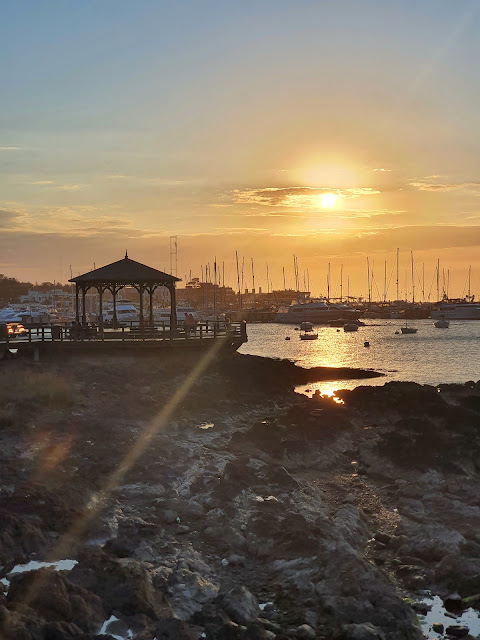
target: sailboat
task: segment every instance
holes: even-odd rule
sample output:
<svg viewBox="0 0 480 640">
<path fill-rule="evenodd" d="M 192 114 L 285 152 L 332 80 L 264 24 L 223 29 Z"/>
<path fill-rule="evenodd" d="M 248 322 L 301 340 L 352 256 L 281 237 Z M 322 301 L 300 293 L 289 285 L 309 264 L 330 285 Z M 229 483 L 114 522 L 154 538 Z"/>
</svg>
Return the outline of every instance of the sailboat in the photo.
<svg viewBox="0 0 480 640">
<path fill-rule="evenodd" d="M 401 334 L 413 334 L 417 333 L 418 329 L 414 327 L 408 327 L 408 319 L 409 318 L 405 317 L 405 327 L 401 327 Z M 412 310 L 414 307 L 414 297 L 415 293 L 414 282 L 414 269 L 413 256 L 413 252 L 411 252 L 411 261 L 412 283 Z"/>
</svg>

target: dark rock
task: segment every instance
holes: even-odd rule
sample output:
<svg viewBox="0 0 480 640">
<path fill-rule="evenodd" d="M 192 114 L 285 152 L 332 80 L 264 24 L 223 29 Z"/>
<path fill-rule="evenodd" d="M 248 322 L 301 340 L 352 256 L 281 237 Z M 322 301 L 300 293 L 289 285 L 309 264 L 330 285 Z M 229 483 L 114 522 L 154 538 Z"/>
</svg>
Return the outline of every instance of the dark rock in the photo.
<svg viewBox="0 0 480 640">
<path fill-rule="evenodd" d="M 383 532 L 378 532 L 374 534 L 374 539 L 381 543 L 385 545 L 389 545 L 393 537 Z"/>
<path fill-rule="evenodd" d="M 447 627 L 445 631 L 446 635 L 455 638 L 463 638 L 469 635 L 469 629 L 466 625 L 461 625 L 455 624 L 457 625 L 451 625 Z"/>
<path fill-rule="evenodd" d="M 120 559 L 109 556 L 101 550 L 88 548 L 79 557 L 79 562 L 70 573 L 70 579 L 74 582 L 97 594 L 102 600 L 107 610 L 116 610 L 127 616 L 142 613 L 155 619 L 171 616 L 171 608 L 169 599 L 165 592 L 154 588 L 150 575 L 139 561 L 131 559 Z"/>
<path fill-rule="evenodd" d="M 49 568 L 42 568 L 37 570 L 15 575 L 12 579 L 7 597 L 8 607 L 23 609 L 27 606 L 35 611 L 37 615 L 49 622 L 71 622 L 76 624 L 85 631 L 94 631 L 105 617 L 101 601 L 97 596 L 82 587 L 72 583 L 59 572 Z"/>
<path fill-rule="evenodd" d="M 443 634 L 444 632 L 444 625 L 440 623 L 434 622 L 432 625 L 432 630 L 436 633 Z"/>
<path fill-rule="evenodd" d="M 306 624 L 303 624 L 296 628 L 296 637 L 302 640 L 314 640 L 316 637 L 316 633 L 314 629 L 310 625 Z"/>
<path fill-rule="evenodd" d="M 260 611 L 258 603 L 249 590 L 245 586 L 232 588 L 229 592 L 222 594 L 219 598 L 219 603 L 229 615 L 233 621 L 239 624 L 245 624 L 253 621 L 258 618 Z"/>
<path fill-rule="evenodd" d="M 383 631 L 370 623 L 365 623 L 361 624 L 352 624 L 344 625 L 342 640 L 386 640 L 386 637 Z"/>
<path fill-rule="evenodd" d="M 276 634 L 262 625 L 257 622 L 253 622 L 248 625 L 244 635 L 245 639 L 252 640 L 275 640 Z"/>
<path fill-rule="evenodd" d="M 194 626 L 174 618 L 168 618 L 157 623 L 155 629 L 155 637 L 159 640 L 199 640 L 203 630 L 202 627 Z"/>
<path fill-rule="evenodd" d="M 411 605 L 412 609 L 418 613 L 422 615 L 426 615 L 431 609 L 433 607 L 429 604 L 424 602 L 413 602 Z"/>
<path fill-rule="evenodd" d="M 462 611 L 464 607 L 463 602 L 461 596 L 457 593 L 452 593 L 446 597 L 443 601 L 446 610 L 455 613 Z"/>
<path fill-rule="evenodd" d="M 44 640 L 78 640 L 83 637 L 85 637 L 83 631 L 75 624 L 63 622 L 49 622 L 43 627 Z"/>
</svg>

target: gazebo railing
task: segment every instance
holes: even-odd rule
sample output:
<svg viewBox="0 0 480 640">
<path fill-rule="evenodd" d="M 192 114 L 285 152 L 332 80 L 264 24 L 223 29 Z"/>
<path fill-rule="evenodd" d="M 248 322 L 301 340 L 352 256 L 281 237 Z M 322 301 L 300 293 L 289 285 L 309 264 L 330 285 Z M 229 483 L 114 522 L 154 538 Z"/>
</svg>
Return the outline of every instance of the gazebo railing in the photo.
<svg viewBox="0 0 480 640">
<path fill-rule="evenodd" d="M 194 327 L 178 326 L 176 330 L 170 332 L 170 325 L 163 323 L 159 323 L 152 326 L 140 326 L 132 323 L 128 326 L 122 326 L 115 328 L 100 327 L 93 324 L 84 325 L 40 324 L 25 326 L 26 332 L 20 336 L 6 335 L 4 338 L 0 337 L 0 342 L 6 343 L 7 347 L 14 348 L 16 344 L 25 343 L 49 342 L 118 341 L 122 342 L 155 341 L 203 341 L 218 338 L 242 338 L 246 341 L 246 323 L 240 322 L 209 321 L 197 323 Z"/>
</svg>

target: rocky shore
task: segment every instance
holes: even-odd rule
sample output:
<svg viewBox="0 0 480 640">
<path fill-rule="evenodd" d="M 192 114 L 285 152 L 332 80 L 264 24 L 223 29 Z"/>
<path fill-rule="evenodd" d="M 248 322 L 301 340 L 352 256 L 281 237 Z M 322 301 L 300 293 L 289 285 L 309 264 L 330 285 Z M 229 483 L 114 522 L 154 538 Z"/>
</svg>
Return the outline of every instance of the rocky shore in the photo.
<svg viewBox="0 0 480 640">
<path fill-rule="evenodd" d="M 0 639 L 5 640 L 79 640 L 129 638 L 144 640 L 267 640 L 271 639 L 412 640 L 423 638 L 417 613 L 426 613 L 425 593 L 432 592 L 458 611 L 480 603 L 480 383 L 434 387 L 399 382 L 338 392 L 343 404 L 316 396 L 311 399 L 294 393 L 294 386 L 326 378 L 329 372 L 298 369 L 290 363 L 237 355 L 227 361 L 186 364 L 172 358 L 165 361 L 122 359 L 39 364 L 10 361 L 0 368 L 0 524 Z M 454 612 L 449 637 L 468 637 L 469 630 L 456 623 Z"/>
</svg>

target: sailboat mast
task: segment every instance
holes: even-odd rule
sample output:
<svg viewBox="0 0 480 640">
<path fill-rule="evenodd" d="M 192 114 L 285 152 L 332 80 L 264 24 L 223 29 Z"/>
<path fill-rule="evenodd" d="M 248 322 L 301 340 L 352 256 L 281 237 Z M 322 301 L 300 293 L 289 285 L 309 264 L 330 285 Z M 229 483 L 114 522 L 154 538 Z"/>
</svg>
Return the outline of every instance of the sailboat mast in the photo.
<svg viewBox="0 0 480 640">
<path fill-rule="evenodd" d="M 340 302 L 344 301 L 343 300 L 343 264 L 341 264 L 340 277 Z"/>
<path fill-rule="evenodd" d="M 396 269 L 396 294 L 397 302 L 399 299 L 399 248 L 397 248 L 397 252 Z"/>
<path fill-rule="evenodd" d="M 213 310 L 214 320 L 218 319 L 217 318 L 217 299 L 216 295 L 217 291 L 217 264 L 216 257 L 215 255 L 214 262 L 214 280 L 213 301 Z"/>
<path fill-rule="evenodd" d="M 256 307 L 256 300 L 255 281 L 254 267 L 253 256 L 251 259 L 252 280 L 252 290 L 253 296 L 254 310 Z"/>
<path fill-rule="evenodd" d="M 425 302 L 425 265 L 423 261 L 422 266 L 422 301 Z"/>
<path fill-rule="evenodd" d="M 384 304 L 386 301 L 386 297 L 387 279 L 387 262 L 385 259 L 384 264 L 384 293 L 383 298 Z"/>
<path fill-rule="evenodd" d="M 415 294 L 414 275 L 414 266 L 413 255 L 413 251 L 411 251 L 411 265 L 412 285 L 412 306 L 414 305 L 415 301 Z"/>
<path fill-rule="evenodd" d="M 368 301 L 369 307 L 370 309 L 371 301 L 371 296 L 370 277 L 370 271 L 369 258 L 367 255 L 367 276 L 368 296 Z"/>
<path fill-rule="evenodd" d="M 468 279 L 468 299 L 470 302 L 471 296 L 471 265 L 469 266 Z"/>
<path fill-rule="evenodd" d="M 327 280 L 327 300 L 329 303 L 330 295 L 330 263 L 328 263 Z"/>
<path fill-rule="evenodd" d="M 286 289 L 285 272 L 285 268 L 283 265 L 282 269 L 283 273 L 283 280 L 284 292 Z"/>
<path fill-rule="evenodd" d="M 240 274 L 239 270 L 238 253 L 239 252 L 235 251 L 236 259 L 237 280 L 238 292 L 238 298 L 239 308 L 242 309 L 242 303 L 240 287 Z"/>
</svg>

